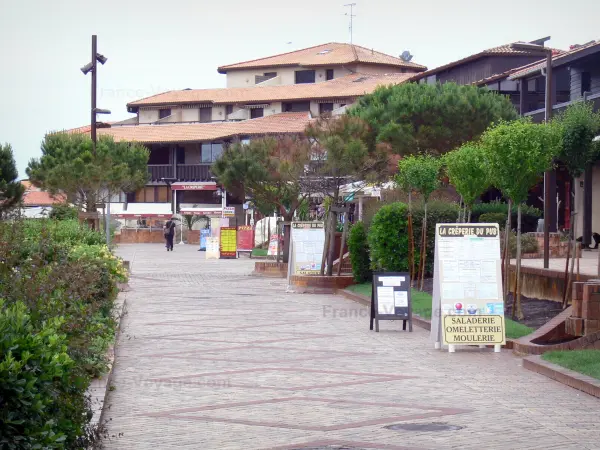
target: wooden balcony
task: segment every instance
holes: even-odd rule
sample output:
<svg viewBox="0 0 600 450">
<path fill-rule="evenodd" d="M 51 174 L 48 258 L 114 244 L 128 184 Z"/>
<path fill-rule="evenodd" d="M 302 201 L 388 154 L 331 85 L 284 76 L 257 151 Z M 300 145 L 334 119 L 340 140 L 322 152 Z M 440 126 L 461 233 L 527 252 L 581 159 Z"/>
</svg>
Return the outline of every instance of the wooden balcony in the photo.
<svg viewBox="0 0 600 450">
<path fill-rule="evenodd" d="M 202 164 L 192 165 L 184 164 L 182 165 L 177 165 L 177 179 L 180 181 L 195 181 L 199 182 L 204 181 L 211 181 L 212 174 L 210 170 L 211 164 Z"/>
<path fill-rule="evenodd" d="M 169 164 L 165 165 L 148 165 L 149 181 L 153 182 L 157 182 L 162 180 L 162 178 L 173 178 L 173 166 Z"/>
</svg>

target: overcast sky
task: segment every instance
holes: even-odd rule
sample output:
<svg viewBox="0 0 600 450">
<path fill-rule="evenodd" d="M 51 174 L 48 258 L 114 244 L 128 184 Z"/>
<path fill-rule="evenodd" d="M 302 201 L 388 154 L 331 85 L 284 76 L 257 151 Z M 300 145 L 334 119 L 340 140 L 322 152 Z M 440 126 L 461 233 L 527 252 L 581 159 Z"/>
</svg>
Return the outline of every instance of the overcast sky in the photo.
<svg viewBox="0 0 600 450">
<path fill-rule="evenodd" d="M 92 2 L 85 0 L 0 0 L 0 141 L 12 144 L 21 178 L 30 158 L 40 156 L 40 143 L 47 131 L 78 127 L 89 123 L 90 93 L 90 76 L 85 76 L 78 70 L 90 60 L 91 34 L 98 34 L 98 51 L 108 57 L 106 65 L 100 67 L 98 77 L 98 107 L 112 110 L 111 121 L 130 117 L 125 108 L 126 102 L 172 89 L 225 87 L 225 76 L 217 73 L 217 66 L 293 50 L 328 42 L 349 42 L 349 33 L 344 0 L 260 1 L 216 0 L 103 0 Z M 528 41 L 551 35 L 550 45 L 560 48 L 600 38 L 600 0 L 506 0 L 495 2 L 471 0 L 400 0 L 356 0 L 354 24 L 354 43 L 396 56 L 409 49 L 414 61 L 432 68 L 494 46 L 519 40 Z"/>
</svg>

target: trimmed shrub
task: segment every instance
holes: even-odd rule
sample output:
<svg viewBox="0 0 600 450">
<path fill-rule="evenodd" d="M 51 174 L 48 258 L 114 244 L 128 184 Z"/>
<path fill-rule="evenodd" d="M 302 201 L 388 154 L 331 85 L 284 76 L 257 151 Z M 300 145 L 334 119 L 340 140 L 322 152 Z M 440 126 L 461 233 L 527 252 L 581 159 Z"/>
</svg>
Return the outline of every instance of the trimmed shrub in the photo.
<svg viewBox="0 0 600 450">
<path fill-rule="evenodd" d="M 487 213 L 502 213 L 506 217 L 508 211 L 508 207 L 507 203 L 497 202 L 492 202 L 488 203 L 480 203 L 473 206 L 471 214 L 471 221 L 475 223 L 481 222 L 479 219 L 480 215 Z M 522 232 L 536 232 L 538 220 L 542 215 L 542 211 L 536 208 L 526 205 L 522 205 Z M 517 218 L 517 207 L 515 204 L 512 208 L 511 219 L 511 226 L 516 228 Z M 506 220 L 505 218 L 503 224 Z"/>
<path fill-rule="evenodd" d="M 449 203 L 436 201 L 428 203 L 427 238 L 427 246 L 425 266 L 426 268 L 426 274 L 430 275 L 433 273 L 435 246 L 435 229 L 437 223 L 456 223 L 458 215 L 458 205 L 454 203 Z M 415 267 L 418 267 L 420 243 L 421 241 L 422 223 L 424 214 L 424 210 L 422 206 L 413 207 L 413 231 L 415 246 Z"/>
<path fill-rule="evenodd" d="M 362 222 L 353 223 L 349 233 L 348 245 L 354 280 L 358 283 L 362 283 L 370 280 L 372 275 L 371 271 L 368 240 L 367 231 L 365 226 Z"/>
<path fill-rule="evenodd" d="M 373 218 L 368 235 L 371 259 L 374 268 L 378 270 L 397 271 L 408 271 L 409 266 L 408 261 L 408 244 L 407 221 L 408 205 L 399 202 L 382 206 Z"/>
<path fill-rule="evenodd" d="M 407 228 L 408 206 L 403 203 L 395 203 L 381 207 L 374 217 L 369 232 L 369 241 L 371 252 L 371 258 L 373 267 L 379 270 L 398 271 L 408 271 L 408 237 Z M 437 223 L 455 223 L 458 215 L 458 206 L 454 203 L 436 202 L 428 203 L 427 245 L 426 268 L 426 274 L 433 274 L 433 269 L 435 246 L 435 229 Z M 419 245 L 421 241 L 422 224 L 424 213 L 423 206 L 415 206 L 413 210 L 413 233 L 415 244 L 415 268 L 419 265 Z"/>
<path fill-rule="evenodd" d="M 521 254 L 537 253 L 539 250 L 538 240 L 534 236 L 530 234 L 521 234 Z M 509 235 L 509 249 L 511 258 L 516 258 L 517 252 L 517 238 L 515 232 L 511 232 Z M 501 248 L 505 247 L 504 246 L 504 239 L 502 234 L 501 239 Z"/>
<path fill-rule="evenodd" d="M 52 209 L 48 216 L 50 219 L 59 220 L 76 220 L 78 217 L 78 212 L 77 208 L 76 208 L 64 203 L 62 204 L 53 205 Z"/>
<path fill-rule="evenodd" d="M 74 377 L 74 362 L 68 355 L 65 337 L 58 332 L 63 319 L 55 318 L 43 324 L 41 328 L 36 330 L 25 305 L 19 302 L 13 305 L 6 306 L 0 301 L 0 448 L 13 449 L 42 448 L 68 448 L 74 446 L 77 436 L 84 434 L 87 417 L 84 380 Z"/>
<path fill-rule="evenodd" d="M 504 213 L 484 213 L 479 216 L 478 223 L 497 223 L 501 230 L 505 228 L 507 215 Z"/>
</svg>

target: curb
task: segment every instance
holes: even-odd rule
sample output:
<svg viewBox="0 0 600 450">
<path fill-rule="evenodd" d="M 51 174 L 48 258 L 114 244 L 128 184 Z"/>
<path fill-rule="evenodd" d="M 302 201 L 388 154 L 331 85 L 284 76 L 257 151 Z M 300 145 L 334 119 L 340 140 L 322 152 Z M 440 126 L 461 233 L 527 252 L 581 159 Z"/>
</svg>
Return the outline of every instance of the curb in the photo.
<svg viewBox="0 0 600 450">
<path fill-rule="evenodd" d="M 581 391 L 595 397 L 600 398 L 600 380 L 591 377 L 571 370 L 550 362 L 544 361 L 539 355 L 523 358 L 523 367 L 531 371 L 536 372 L 560 383 Z"/>
<path fill-rule="evenodd" d="M 116 328 L 114 344 L 108 349 L 109 356 L 109 371 L 100 378 L 93 379 L 90 384 L 87 390 L 99 390 L 101 395 L 94 395 L 92 392 L 92 401 L 96 400 L 99 401 L 98 409 L 100 413 L 99 415 L 95 414 L 89 424 L 93 426 L 103 423 L 106 407 L 105 409 L 106 402 L 110 388 L 114 369 L 114 365 L 116 357 L 116 348 L 120 337 L 123 319 L 127 310 L 127 296 L 125 293 L 130 289 L 126 283 L 125 288 L 120 291 L 119 296 L 123 295 L 123 300 L 121 304 L 117 306 L 116 312 L 119 318 L 119 322 Z"/>
<path fill-rule="evenodd" d="M 344 289 L 345 290 L 339 290 L 335 292 L 340 294 L 344 297 L 348 299 L 362 304 L 370 307 L 371 302 L 369 297 Z M 431 321 L 424 318 L 420 316 L 413 314 L 412 318 L 413 324 L 419 327 L 429 331 L 431 330 Z M 506 344 L 501 347 L 509 350 L 513 348 L 513 340 L 506 338 Z M 489 348 L 493 348 L 493 346 L 488 346 Z"/>
</svg>

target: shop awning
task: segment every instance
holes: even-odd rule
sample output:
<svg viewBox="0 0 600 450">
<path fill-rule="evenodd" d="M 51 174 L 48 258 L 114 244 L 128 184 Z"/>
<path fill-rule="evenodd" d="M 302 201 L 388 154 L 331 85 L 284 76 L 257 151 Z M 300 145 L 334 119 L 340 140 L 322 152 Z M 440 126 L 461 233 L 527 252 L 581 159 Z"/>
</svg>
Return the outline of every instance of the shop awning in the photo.
<svg viewBox="0 0 600 450">
<path fill-rule="evenodd" d="M 171 185 L 172 190 L 198 190 L 215 191 L 217 190 L 217 186 L 215 182 L 176 182 Z"/>
<path fill-rule="evenodd" d="M 203 216 L 201 215 L 212 217 L 221 217 L 223 212 L 221 207 L 210 208 L 206 207 L 202 207 L 200 208 L 181 208 L 179 212 L 183 215 L 196 215 Z"/>
<path fill-rule="evenodd" d="M 114 217 L 124 219 L 156 218 L 168 218 L 172 217 L 171 204 L 169 203 L 129 203 L 126 211 L 123 210 L 113 214 Z"/>
</svg>

